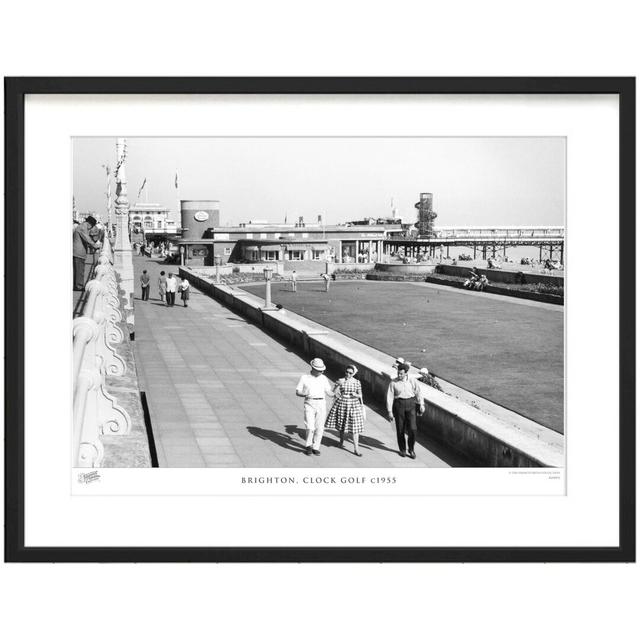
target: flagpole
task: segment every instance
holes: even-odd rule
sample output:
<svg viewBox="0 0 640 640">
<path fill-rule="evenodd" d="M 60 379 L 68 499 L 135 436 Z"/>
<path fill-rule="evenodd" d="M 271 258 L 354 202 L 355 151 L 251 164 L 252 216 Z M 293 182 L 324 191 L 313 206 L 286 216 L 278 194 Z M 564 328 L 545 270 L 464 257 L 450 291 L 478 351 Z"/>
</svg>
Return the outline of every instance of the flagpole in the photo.
<svg viewBox="0 0 640 640">
<path fill-rule="evenodd" d="M 113 237 L 112 209 L 112 198 L 111 189 L 110 168 L 106 166 L 107 193 L 107 207 L 108 229 L 108 237 Z"/>
<path fill-rule="evenodd" d="M 106 183 L 107 189 L 106 193 L 107 201 L 107 222 L 108 234 L 111 238 L 113 234 L 112 221 L 112 204 L 111 181 L 110 177 L 111 173 L 110 165 L 102 165 L 102 168 L 104 168 L 106 173 Z"/>
<path fill-rule="evenodd" d="M 175 184 L 177 204 L 176 219 L 176 225 L 181 227 L 181 218 L 180 201 L 179 188 L 178 175 L 178 171 L 176 167 L 175 176 Z"/>
</svg>

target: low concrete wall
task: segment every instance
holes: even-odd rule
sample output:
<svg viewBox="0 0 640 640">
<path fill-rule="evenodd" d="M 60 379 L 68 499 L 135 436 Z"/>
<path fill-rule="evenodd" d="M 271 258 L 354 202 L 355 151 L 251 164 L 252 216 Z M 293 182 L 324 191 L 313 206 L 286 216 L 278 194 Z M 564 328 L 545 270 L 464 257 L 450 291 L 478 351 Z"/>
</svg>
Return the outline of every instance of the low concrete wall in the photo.
<svg viewBox="0 0 640 640">
<path fill-rule="evenodd" d="M 496 285 L 487 285 L 483 292 L 525 299 L 552 304 L 564 305 L 564 298 L 562 295 L 557 295 L 517 289 L 510 289 L 506 287 L 500 287 Z M 426 276 L 425 281 L 429 283 L 452 287 L 466 290 L 464 287 L 464 281 L 460 280 L 449 279 L 445 277 L 438 277 L 438 275 Z"/>
<path fill-rule="evenodd" d="M 269 267 L 273 269 L 273 273 L 282 275 L 284 271 L 282 263 L 274 262 L 242 264 L 227 263 L 219 266 L 219 275 L 230 275 L 233 273 L 257 273 L 262 275 L 265 268 Z M 216 266 L 202 266 L 188 265 L 189 268 L 206 277 L 210 277 L 214 278 L 216 273 Z"/>
<path fill-rule="evenodd" d="M 512 284 L 538 284 L 540 283 L 557 286 L 564 286 L 564 275 L 559 275 L 543 274 L 520 271 L 516 269 L 512 270 L 498 269 L 485 269 L 476 267 L 477 272 L 481 275 L 485 275 L 490 282 L 496 282 Z M 435 272 L 440 274 L 466 278 L 471 270 L 468 266 L 448 265 L 441 264 L 436 266 Z"/>
<path fill-rule="evenodd" d="M 508 417 L 501 420 L 454 397 L 422 384 L 427 413 L 418 419 L 419 429 L 432 435 L 445 444 L 484 466 L 523 467 L 561 467 L 564 463 L 564 436 L 501 407 L 497 413 Z M 366 395 L 382 400 L 386 395 L 391 373 L 391 357 L 328 328 L 285 310 L 263 310 L 264 301 L 249 293 L 224 285 L 217 285 L 204 279 L 189 269 L 182 267 L 179 276 L 188 279 L 192 285 L 250 320 L 309 358 L 320 357 L 326 362 L 330 374 L 341 374 L 347 364 L 355 363 L 359 370 L 358 375 Z M 473 395 L 463 392 L 468 397 Z"/>
</svg>

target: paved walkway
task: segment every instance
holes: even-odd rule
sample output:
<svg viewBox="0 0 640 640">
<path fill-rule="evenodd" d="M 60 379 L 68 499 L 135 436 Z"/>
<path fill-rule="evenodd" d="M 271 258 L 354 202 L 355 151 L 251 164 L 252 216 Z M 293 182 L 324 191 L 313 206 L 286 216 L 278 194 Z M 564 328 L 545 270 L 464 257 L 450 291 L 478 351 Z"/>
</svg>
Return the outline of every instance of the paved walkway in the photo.
<svg viewBox="0 0 640 640">
<path fill-rule="evenodd" d="M 341 449 L 335 430 L 325 432 L 320 456 L 305 456 L 302 400 L 294 392 L 299 377 L 310 369 L 309 363 L 250 323 L 207 296 L 192 288 L 188 307 L 184 308 L 180 299 L 171 309 L 159 301 L 156 283 L 160 270 L 171 271 L 172 267 L 148 258 L 134 257 L 137 284 L 142 269 L 147 269 L 152 279 L 151 300 L 143 302 L 137 286 L 135 298 L 135 345 L 140 389 L 146 393 L 160 467 L 417 467 L 442 467 L 461 463 L 421 439 L 416 447 L 417 459 L 401 458 L 397 452 L 394 426 L 368 405 L 368 420 L 360 447 L 363 457 L 354 457 L 350 441 Z"/>
</svg>

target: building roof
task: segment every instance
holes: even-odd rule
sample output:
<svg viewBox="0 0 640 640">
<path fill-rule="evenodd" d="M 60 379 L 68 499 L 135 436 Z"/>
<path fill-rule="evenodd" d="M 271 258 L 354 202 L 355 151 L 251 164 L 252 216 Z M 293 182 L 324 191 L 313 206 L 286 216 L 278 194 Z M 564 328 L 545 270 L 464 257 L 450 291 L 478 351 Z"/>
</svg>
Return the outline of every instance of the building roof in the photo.
<svg viewBox="0 0 640 640">
<path fill-rule="evenodd" d="M 285 233 L 298 232 L 342 232 L 349 231 L 358 232 L 365 228 L 367 232 L 401 230 L 403 226 L 399 223 L 391 224 L 361 225 L 348 225 L 344 224 L 336 225 L 322 225 L 315 223 L 299 226 L 280 224 L 253 225 L 237 226 L 219 226 L 210 228 L 213 233 L 248 233 L 255 232 L 270 233 L 281 232 Z"/>
<path fill-rule="evenodd" d="M 132 212 L 148 212 L 165 213 L 169 212 L 169 208 L 164 206 L 157 203 L 136 203 L 133 205 L 131 205 L 129 211 Z"/>
</svg>

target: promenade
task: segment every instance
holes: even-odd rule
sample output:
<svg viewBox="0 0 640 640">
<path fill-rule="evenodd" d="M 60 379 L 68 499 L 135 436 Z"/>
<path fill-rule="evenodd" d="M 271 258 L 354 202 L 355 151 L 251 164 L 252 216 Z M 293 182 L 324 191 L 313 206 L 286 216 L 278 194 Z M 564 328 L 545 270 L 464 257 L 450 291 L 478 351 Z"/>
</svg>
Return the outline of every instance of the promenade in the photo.
<svg viewBox="0 0 640 640">
<path fill-rule="evenodd" d="M 417 460 L 398 456 L 394 425 L 373 409 L 372 404 L 381 410 L 380 399 L 364 398 L 368 413 L 365 431 L 360 440 L 361 459 L 353 455 L 350 438 L 341 449 L 336 431 L 325 431 L 320 456 L 306 456 L 302 399 L 294 394 L 299 376 L 310 371 L 309 363 L 255 326 L 209 297 L 192 288 L 188 307 L 184 308 L 178 294 L 175 307 L 170 308 L 160 301 L 156 284 L 160 270 L 177 273 L 177 266 L 160 264 L 156 259 L 135 256 L 135 346 L 139 385 L 146 397 L 160 467 L 254 467 L 258 468 L 441 467 L 462 465 L 462 461 L 420 435 L 416 444 Z M 148 301 L 141 301 L 139 278 L 143 268 L 151 275 L 151 295 Z"/>
</svg>

